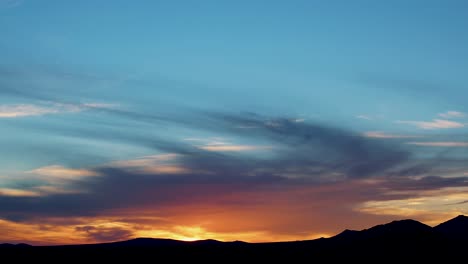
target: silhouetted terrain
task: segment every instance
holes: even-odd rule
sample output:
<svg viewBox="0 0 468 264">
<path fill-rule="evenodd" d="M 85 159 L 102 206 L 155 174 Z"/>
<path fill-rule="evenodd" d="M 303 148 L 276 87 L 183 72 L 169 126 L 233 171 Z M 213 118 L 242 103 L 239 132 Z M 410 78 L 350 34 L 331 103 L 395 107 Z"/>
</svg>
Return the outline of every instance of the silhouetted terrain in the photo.
<svg viewBox="0 0 468 264">
<path fill-rule="evenodd" d="M 435 260 L 439 259 L 445 261 L 465 257 L 465 252 L 468 247 L 468 216 L 459 216 L 433 228 L 413 220 L 401 220 L 359 231 L 346 230 L 334 237 L 305 241 L 265 243 L 223 242 L 212 240 L 206 240 L 187 242 L 168 239 L 139 238 L 126 241 L 98 244 L 62 246 L 47 246 L 35 247 L 24 244 L 0 244 L 0 252 L 2 256 L 13 257 L 18 260 L 25 257 L 33 257 L 39 259 L 43 257 L 49 260 L 88 260 L 92 258 L 100 258 L 122 260 L 132 260 L 159 261 L 163 259 L 178 260 L 211 260 L 219 262 L 227 262 L 235 260 L 270 260 L 298 261 L 307 260 L 311 262 L 325 260 L 370 260 L 378 262 L 386 261 L 424 260 Z"/>
</svg>

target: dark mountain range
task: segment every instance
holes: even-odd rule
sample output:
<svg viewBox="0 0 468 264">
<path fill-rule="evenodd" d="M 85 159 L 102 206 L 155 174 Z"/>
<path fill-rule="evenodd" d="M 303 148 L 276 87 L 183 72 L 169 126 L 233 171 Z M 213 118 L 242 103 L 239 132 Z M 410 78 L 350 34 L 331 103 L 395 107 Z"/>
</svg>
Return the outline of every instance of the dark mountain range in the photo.
<svg viewBox="0 0 468 264">
<path fill-rule="evenodd" d="M 459 215 L 459 216 L 438 225 L 433 228 L 435 231 L 443 235 L 448 238 L 452 239 L 463 240 L 467 240 L 468 238 L 468 217 L 463 215 Z"/>
<path fill-rule="evenodd" d="M 151 257 L 179 260 L 189 259 L 194 260 L 215 260 L 222 262 L 231 260 L 272 259 L 289 261 L 306 259 L 321 260 L 368 260 L 383 261 L 388 260 L 403 261 L 408 259 L 423 260 L 431 260 L 441 259 L 445 261 L 462 257 L 468 245 L 468 216 L 459 216 L 433 228 L 413 220 L 402 220 L 376 226 L 360 231 L 346 230 L 334 237 L 303 241 L 262 243 L 224 242 L 213 240 L 203 240 L 190 242 L 167 239 L 139 238 L 125 241 L 97 244 L 57 246 L 39 246 L 35 247 L 24 244 L 0 244 L 0 252 L 3 256 L 12 254 L 18 257 L 32 256 L 54 258 L 77 258 L 104 257 L 108 259 L 122 259 L 128 258 L 132 260 Z"/>
</svg>

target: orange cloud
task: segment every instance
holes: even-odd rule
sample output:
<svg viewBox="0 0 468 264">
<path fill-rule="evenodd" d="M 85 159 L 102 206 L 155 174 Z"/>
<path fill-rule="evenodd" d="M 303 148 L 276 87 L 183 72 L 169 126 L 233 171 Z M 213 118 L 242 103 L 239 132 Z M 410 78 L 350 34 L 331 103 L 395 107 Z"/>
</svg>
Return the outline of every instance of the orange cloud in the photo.
<svg viewBox="0 0 468 264">
<path fill-rule="evenodd" d="M 412 192 L 414 196 L 409 198 L 378 201 L 366 201 L 355 208 L 359 211 L 370 214 L 381 215 L 388 215 L 396 217 L 415 218 L 430 224 L 434 225 L 439 223 L 454 216 L 468 213 L 468 187 L 459 187 L 457 188 L 451 187 L 449 188 L 443 188 L 439 190 L 421 191 L 417 193 Z"/>
<path fill-rule="evenodd" d="M 22 197 L 32 197 L 41 196 L 41 193 L 35 191 L 19 189 L 7 188 L 0 188 L 0 196 Z"/>
<path fill-rule="evenodd" d="M 396 121 L 397 123 L 413 125 L 418 127 L 422 129 L 432 130 L 433 129 L 446 129 L 461 128 L 465 126 L 463 123 L 448 120 L 440 119 L 434 119 L 431 121 Z"/>
<path fill-rule="evenodd" d="M 370 138 L 408 138 L 414 138 L 419 136 L 415 136 L 396 134 L 391 134 L 380 131 L 370 131 L 364 133 L 364 136 Z"/>
<path fill-rule="evenodd" d="M 408 142 L 407 144 L 420 146 L 439 147 L 468 147 L 468 142 Z"/>
<path fill-rule="evenodd" d="M 99 175 L 95 172 L 90 170 L 80 169 L 72 169 L 68 168 L 58 165 L 53 165 L 49 166 L 43 167 L 30 171 L 30 173 L 38 175 L 45 177 L 48 181 L 67 180 L 80 178 L 84 177 L 95 176 Z"/>
<path fill-rule="evenodd" d="M 181 155 L 170 153 L 165 154 L 154 155 L 141 157 L 135 159 L 127 160 L 116 161 L 109 163 L 112 165 L 120 168 L 124 168 L 136 170 L 144 173 L 157 174 L 181 174 L 190 172 L 189 168 L 186 168 L 181 165 L 176 163 L 178 158 Z"/>
<path fill-rule="evenodd" d="M 246 151 L 263 150 L 272 148 L 269 146 L 264 146 L 244 145 L 208 145 L 204 146 L 199 146 L 199 148 L 204 150 L 211 151 L 216 151 L 225 152 L 227 151 L 230 152 Z"/>
</svg>

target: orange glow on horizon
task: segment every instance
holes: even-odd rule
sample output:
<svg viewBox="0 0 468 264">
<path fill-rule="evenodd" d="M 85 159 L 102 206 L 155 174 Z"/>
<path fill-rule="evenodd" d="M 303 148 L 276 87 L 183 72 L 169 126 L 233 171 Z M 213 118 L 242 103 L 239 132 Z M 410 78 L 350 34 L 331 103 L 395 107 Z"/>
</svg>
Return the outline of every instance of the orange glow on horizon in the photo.
<svg viewBox="0 0 468 264">
<path fill-rule="evenodd" d="M 96 243 L 118 241 L 141 237 L 171 239 L 185 241 L 193 241 L 211 239 L 227 242 L 232 241 L 241 241 L 254 243 L 259 242 L 270 242 L 287 241 L 308 240 L 332 236 L 329 234 L 314 234 L 303 236 L 285 235 L 262 231 L 232 232 L 213 232 L 199 226 L 171 226 L 164 229 L 156 229 L 149 226 L 141 226 L 118 222 L 112 222 L 112 219 L 86 219 L 83 218 L 71 220 L 76 222 L 89 221 L 87 225 L 70 225 L 57 223 L 55 224 L 17 223 L 5 220 L 0 220 L 0 229 L 3 231 L 1 243 L 28 243 L 34 245 L 59 245 Z M 100 230 L 106 232 L 123 230 L 127 230 L 131 235 L 127 237 L 103 240 L 96 239 L 93 235 L 94 230 Z"/>
</svg>

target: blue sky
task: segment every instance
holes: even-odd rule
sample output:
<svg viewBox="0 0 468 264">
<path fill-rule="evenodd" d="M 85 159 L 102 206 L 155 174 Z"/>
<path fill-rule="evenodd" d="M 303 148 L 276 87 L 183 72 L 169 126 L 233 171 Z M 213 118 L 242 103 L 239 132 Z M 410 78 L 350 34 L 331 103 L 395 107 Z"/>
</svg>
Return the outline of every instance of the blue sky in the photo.
<svg viewBox="0 0 468 264">
<path fill-rule="evenodd" d="M 287 189 L 299 178 L 315 189 L 329 182 L 364 184 L 375 178 L 400 191 L 393 182 L 433 180 L 435 176 L 438 184 L 430 186 L 440 192 L 465 185 L 468 169 L 464 164 L 468 153 L 468 107 L 465 102 L 468 95 L 468 22 L 466 1 L 107 1 L 0 0 L 0 165 L 0 204 L 11 205 L 14 198 L 26 205 L 22 210 L 0 209 L 0 219 L 6 219 L 4 225 L 15 225 L 17 219 L 93 216 L 103 218 L 113 207 L 111 202 L 103 203 L 98 214 L 91 208 L 73 215 L 52 209 L 51 200 L 88 193 L 90 198 L 102 183 L 112 179 L 108 168 L 123 170 L 117 178 L 153 174 L 160 177 L 176 174 L 192 175 L 204 183 L 214 181 L 209 174 L 225 179 L 226 188 L 237 195 L 242 191 L 232 187 L 244 184 L 244 176 L 286 178 L 285 182 L 272 182 Z M 358 215 L 355 226 L 401 215 L 381 209 L 384 200 L 396 208 L 413 196 L 399 197 L 400 203 L 385 200 L 381 192 L 363 200 L 359 197 L 351 206 L 365 209 L 345 213 Z M 426 207 L 414 211 L 414 216 L 431 222 L 453 212 L 464 213 L 465 207 L 440 209 L 429 196 Z M 190 226 L 205 229 L 205 235 L 227 239 L 232 232 L 228 230 L 216 233 L 213 226 L 192 222 Z M 268 240 L 305 238 L 296 232 L 290 237 L 281 236 L 276 225 L 272 225 L 268 235 L 258 235 Z M 183 225 L 174 220 L 173 225 L 160 226 L 160 235 L 178 238 L 185 237 L 173 227 Z M 320 231 L 306 225 L 310 233 L 330 233 L 345 227 L 332 223 L 320 225 Z M 43 211 L 28 210 L 30 203 L 43 204 Z M 253 191 L 261 192 L 266 187 L 255 180 Z M 239 182 L 231 183 L 230 173 L 239 175 Z M 180 179 L 173 186 L 192 184 Z M 129 228 L 130 223 L 119 223 L 118 228 Z M 451 199 L 466 199 L 451 192 Z M 304 221 L 309 221 L 314 217 L 304 213 Z M 94 239 L 83 234 L 76 234 L 81 239 Z M 21 235 L 12 235 L 11 240 L 21 240 Z M 58 239 L 44 243 L 70 242 Z M 129 234 L 138 235 L 138 230 L 132 228 Z M 162 203 L 176 194 L 167 194 Z M 428 186 L 419 181 L 421 191 Z M 189 206 L 182 202 L 173 208 Z M 105 226 L 102 232 L 108 232 L 111 227 Z M 275 167 L 282 162 L 285 168 Z"/>
</svg>

